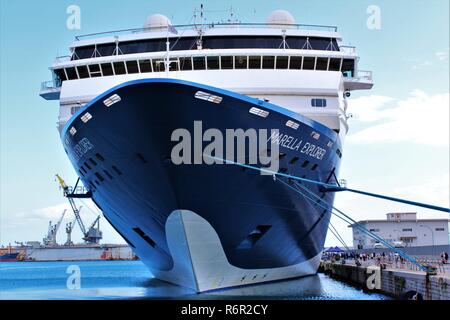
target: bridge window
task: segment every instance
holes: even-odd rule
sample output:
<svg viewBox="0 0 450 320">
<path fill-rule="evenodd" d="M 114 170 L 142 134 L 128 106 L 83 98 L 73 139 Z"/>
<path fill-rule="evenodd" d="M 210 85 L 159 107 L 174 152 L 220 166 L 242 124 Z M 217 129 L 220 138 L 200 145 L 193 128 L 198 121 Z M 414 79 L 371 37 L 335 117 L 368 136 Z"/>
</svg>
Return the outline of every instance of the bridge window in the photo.
<svg viewBox="0 0 450 320">
<path fill-rule="evenodd" d="M 219 57 L 217 56 L 210 56 L 212 57 L 207 57 L 207 69 L 210 70 L 215 70 L 219 69 Z"/>
<path fill-rule="evenodd" d="M 327 106 L 327 102 L 326 99 L 311 99 L 311 106 L 314 107 L 325 107 Z"/>
<path fill-rule="evenodd" d="M 193 62 L 194 70 L 205 70 L 206 66 L 205 59 L 205 57 L 193 57 Z"/>
<path fill-rule="evenodd" d="M 77 66 L 78 76 L 79 74 L 80 79 L 89 78 L 89 74 L 88 70 L 86 66 Z"/>
<path fill-rule="evenodd" d="M 74 67 L 68 67 L 67 69 L 66 67 L 66 72 L 69 80 L 73 80 L 78 79 L 78 76 Z"/>
<path fill-rule="evenodd" d="M 261 69 L 261 56 L 250 56 L 249 59 L 249 69 Z"/>
<path fill-rule="evenodd" d="M 152 72 L 152 69 L 151 60 L 140 60 L 139 63 L 141 73 L 147 73 Z"/>
<path fill-rule="evenodd" d="M 316 70 L 320 70 L 325 71 L 328 69 L 328 58 L 318 57 L 317 59 L 316 66 Z"/>
<path fill-rule="evenodd" d="M 128 74 L 134 74 L 139 72 L 138 65 L 137 66 L 137 61 L 127 61 L 126 63 Z"/>
<path fill-rule="evenodd" d="M 101 57 L 102 56 L 109 56 L 113 55 L 116 48 L 116 47 L 115 43 L 111 43 L 109 44 L 98 44 L 97 46 L 97 50 Z"/>
<path fill-rule="evenodd" d="M 179 71 L 179 63 L 178 59 L 170 59 L 169 64 L 169 70 L 172 71 Z"/>
<path fill-rule="evenodd" d="M 222 56 L 221 59 L 221 69 L 233 69 L 234 64 L 233 63 L 233 57 L 231 56 Z"/>
<path fill-rule="evenodd" d="M 118 61 L 120 62 L 114 62 L 113 64 L 116 76 L 117 75 L 121 75 L 126 73 L 125 65 L 123 61 Z"/>
<path fill-rule="evenodd" d="M 338 71 L 342 69 L 344 76 L 349 77 L 353 76 L 355 63 L 354 59 L 348 59 L 317 57 L 284 56 L 201 56 L 199 57 L 187 57 L 173 58 L 169 61 L 170 65 L 170 71 L 186 70 L 215 70 L 238 69 L 274 69 L 311 70 Z M 66 80 L 66 73 L 68 80 L 82 79 L 87 78 L 116 75 L 144 73 L 153 72 L 165 72 L 165 58 L 158 59 L 147 59 L 141 60 L 119 61 L 108 63 L 78 66 L 55 70 L 55 76 L 56 80 Z M 321 107 L 325 107 L 327 103 L 320 105 L 320 102 L 312 106 Z"/>
<path fill-rule="evenodd" d="M 203 48 L 214 49 L 262 48 L 268 48 L 275 49 L 280 48 L 283 38 L 280 35 L 276 36 L 209 36 L 203 37 Z M 335 38 L 332 39 L 319 37 L 293 36 L 287 36 L 286 39 L 287 44 L 290 49 L 301 49 L 339 51 L 339 47 Z M 129 54 L 147 52 L 164 52 L 166 49 L 166 37 L 156 39 L 147 39 L 128 41 L 119 43 L 119 50 L 124 54 Z M 85 59 L 94 57 L 94 52 L 102 56 L 113 56 L 116 50 L 116 43 L 105 43 L 107 44 L 90 45 L 86 46 L 76 47 L 72 56 L 72 60 Z M 174 38 L 170 39 L 171 45 L 171 51 L 184 50 L 192 50 L 195 46 L 197 37 L 183 37 L 178 39 Z"/>
<path fill-rule="evenodd" d="M 330 58 L 329 67 L 328 71 L 340 71 L 341 61 L 341 59 L 337 58 Z"/>
<path fill-rule="evenodd" d="M 165 65 L 164 60 L 160 59 L 158 60 L 152 60 L 153 64 L 153 71 L 156 72 L 164 72 L 165 70 Z"/>
<path fill-rule="evenodd" d="M 180 70 L 192 70 L 192 62 L 191 57 L 186 57 L 184 58 L 179 58 L 180 64 Z"/>
<path fill-rule="evenodd" d="M 103 63 L 105 64 L 101 64 L 101 68 L 103 73 L 103 76 L 109 76 L 114 75 L 114 74 L 111 63 Z"/>
<path fill-rule="evenodd" d="M 235 69 L 247 69 L 247 56 L 235 56 Z"/>
<path fill-rule="evenodd" d="M 276 69 L 287 69 L 288 67 L 288 56 L 277 56 L 276 59 Z"/>
<path fill-rule="evenodd" d="M 401 232 L 412 232 L 412 228 L 405 228 L 401 230 L 403 231 Z"/>
<path fill-rule="evenodd" d="M 102 75 L 100 70 L 100 66 L 97 64 L 93 64 L 95 65 L 90 65 L 88 66 L 89 68 L 90 77 L 101 77 Z"/>
<path fill-rule="evenodd" d="M 303 62 L 303 69 L 306 70 L 314 70 L 315 64 L 315 57 L 304 57 Z"/>
<path fill-rule="evenodd" d="M 273 56 L 264 56 L 263 59 L 263 69 L 274 69 L 275 65 L 275 57 Z"/>
<path fill-rule="evenodd" d="M 354 75 L 355 64 L 355 60 L 353 59 L 343 59 L 342 67 L 342 71 L 345 77 L 353 77 Z"/>
<path fill-rule="evenodd" d="M 58 77 L 61 82 L 67 80 L 64 70 L 65 69 L 57 69 L 53 71 L 55 72 L 57 79 Z"/>
<path fill-rule="evenodd" d="M 290 59 L 290 69 L 301 69 L 302 63 L 302 57 L 298 56 L 291 56 Z"/>
</svg>

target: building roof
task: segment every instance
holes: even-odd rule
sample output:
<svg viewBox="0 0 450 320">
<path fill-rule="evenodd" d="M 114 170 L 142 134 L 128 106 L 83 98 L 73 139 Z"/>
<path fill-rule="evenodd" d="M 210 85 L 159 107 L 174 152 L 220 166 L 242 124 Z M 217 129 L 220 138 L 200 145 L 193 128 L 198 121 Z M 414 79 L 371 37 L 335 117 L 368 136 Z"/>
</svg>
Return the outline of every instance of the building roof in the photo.
<svg viewBox="0 0 450 320">
<path fill-rule="evenodd" d="M 356 222 L 359 224 L 370 223 L 378 223 L 382 222 L 387 223 L 392 223 L 411 222 L 417 222 L 415 223 L 422 222 L 441 222 L 445 221 L 446 222 L 450 222 L 450 219 L 444 218 L 440 218 L 442 219 L 421 219 L 401 220 L 364 220 Z M 352 227 L 356 224 L 352 224 L 347 227 Z"/>
</svg>

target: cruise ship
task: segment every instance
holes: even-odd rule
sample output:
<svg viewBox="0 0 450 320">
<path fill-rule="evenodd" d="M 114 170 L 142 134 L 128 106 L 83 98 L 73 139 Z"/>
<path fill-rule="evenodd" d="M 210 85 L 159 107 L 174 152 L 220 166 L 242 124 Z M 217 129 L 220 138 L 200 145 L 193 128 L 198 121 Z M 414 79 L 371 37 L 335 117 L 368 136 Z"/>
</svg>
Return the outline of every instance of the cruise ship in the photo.
<svg viewBox="0 0 450 320">
<path fill-rule="evenodd" d="M 57 125 L 65 151 L 88 193 L 110 223 L 132 248 L 156 278 L 200 292 L 223 288 L 305 276 L 316 273 L 327 233 L 335 193 L 292 179 L 296 177 L 337 185 L 344 139 L 348 131 L 347 103 L 351 91 L 372 89 L 372 72 L 359 70 L 359 58 L 354 47 L 344 45 L 336 27 L 298 24 L 289 11 L 277 10 L 269 14 L 265 23 L 246 23 L 231 19 L 224 23 L 206 23 L 201 10 L 197 15 L 202 22 L 189 25 L 174 25 L 165 15 L 155 14 L 148 17 L 143 28 L 99 33 L 76 37 L 70 48 L 70 55 L 56 58 L 50 69 L 54 80 L 42 84 L 41 96 L 47 100 L 59 100 L 59 116 Z M 275 131 L 266 142 L 268 155 L 276 143 L 278 171 L 263 175 L 263 164 L 243 165 L 239 162 L 182 164 L 173 162 L 174 131 L 181 128 L 195 136 L 195 123 L 200 123 L 204 130 L 213 128 L 224 133 L 229 129 Z M 244 156 L 243 164 L 251 155 L 248 147 Z M 297 192 L 300 187 L 307 188 L 308 195 Z"/>
</svg>

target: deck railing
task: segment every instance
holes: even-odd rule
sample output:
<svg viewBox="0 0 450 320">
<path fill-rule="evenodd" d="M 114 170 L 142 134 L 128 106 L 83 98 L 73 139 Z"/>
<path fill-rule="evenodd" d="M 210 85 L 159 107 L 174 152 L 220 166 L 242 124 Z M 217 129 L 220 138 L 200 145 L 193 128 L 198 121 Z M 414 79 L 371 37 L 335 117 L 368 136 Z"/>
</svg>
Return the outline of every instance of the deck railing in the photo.
<svg viewBox="0 0 450 320">
<path fill-rule="evenodd" d="M 339 46 L 340 52 L 342 52 L 348 54 L 356 54 L 356 48 L 355 46 L 341 45 Z"/>
<path fill-rule="evenodd" d="M 66 55 L 64 56 L 60 56 L 56 57 L 54 62 L 57 63 L 59 63 L 69 61 L 71 60 L 71 56 L 70 55 Z"/>
<path fill-rule="evenodd" d="M 46 81 L 41 83 L 41 92 L 50 91 L 55 91 L 59 90 L 59 89 L 61 85 L 60 83 L 56 81 L 50 80 L 51 81 Z"/>
<path fill-rule="evenodd" d="M 278 27 L 281 29 L 313 30 L 318 31 L 337 32 L 337 27 L 335 26 L 322 25 L 306 24 L 278 24 L 256 23 L 210 23 L 208 24 L 197 24 L 175 25 L 170 27 L 168 31 L 172 31 L 193 30 L 201 29 L 205 30 L 217 28 L 228 28 L 232 27 L 247 28 L 263 28 Z M 152 31 L 166 31 L 167 27 L 155 27 L 153 28 L 138 28 L 110 31 L 81 35 L 75 37 L 76 41 L 89 39 L 99 37 L 115 36 L 140 33 Z M 172 32 L 171 36 L 173 36 Z"/>
<path fill-rule="evenodd" d="M 354 78 L 356 78 L 360 80 L 364 80 L 371 81 L 373 80 L 373 72 L 371 71 L 362 70 L 358 70 L 355 75 Z"/>
</svg>

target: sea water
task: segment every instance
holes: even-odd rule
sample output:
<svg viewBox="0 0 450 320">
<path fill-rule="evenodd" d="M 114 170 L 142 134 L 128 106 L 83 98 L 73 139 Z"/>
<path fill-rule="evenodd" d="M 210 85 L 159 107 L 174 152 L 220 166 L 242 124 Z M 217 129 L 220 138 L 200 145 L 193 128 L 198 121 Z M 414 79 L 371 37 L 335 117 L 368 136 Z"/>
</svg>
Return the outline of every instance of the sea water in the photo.
<svg viewBox="0 0 450 320">
<path fill-rule="evenodd" d="M 286 299 L 305 300 L 310 299 L 319 300 L 336 299 L 353 300 L 377 300 L 390 298 L 380 294 L 366 292 L 321 274 L 291 280 L 274 282 L 234 288 L 222 289 L 200 294 L 196 293 L 190 289 L 177 286 L 155 279 L 150 272 L 141 261 L 79 261 L 75 262 L 6 262 L 0 263 L 0 299 L 25 299 L 29 300 L 38 299 L 180 299 Z"/>
</svg>

